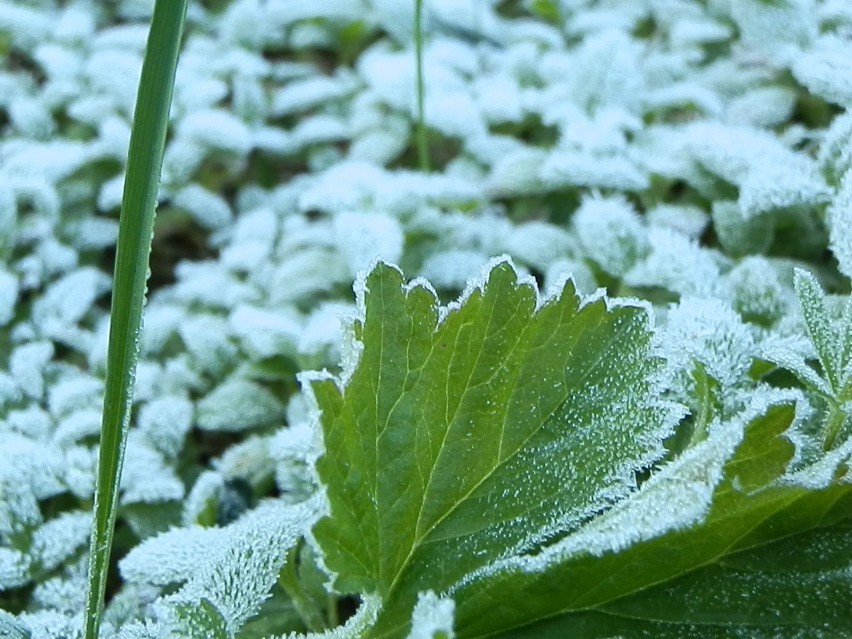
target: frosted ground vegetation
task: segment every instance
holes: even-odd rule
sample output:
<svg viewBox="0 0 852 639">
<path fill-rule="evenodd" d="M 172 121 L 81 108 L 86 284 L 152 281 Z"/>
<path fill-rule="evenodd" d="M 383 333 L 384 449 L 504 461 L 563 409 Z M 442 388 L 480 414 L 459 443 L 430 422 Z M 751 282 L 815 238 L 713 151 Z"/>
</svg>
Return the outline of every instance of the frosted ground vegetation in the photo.
<svg viewBox="0 0 852 639">
<path fill-rule="evenodd" d="M 852 5 L 845 0 L 424 0 L 426 107 L 432 171 L 417 171 L 414 0 L 225 0 L 191 3 L 172 110 L 130 438 L 121 488 L 115 559 L 102 633 L 105 639 L 188 637 L 483 637 L 578 637 L 835 637 L 852 627 L 848 603 L 852 588 L 852 426 Z M 52 639 L 80 637 L 107 340 L 110 279 L 131 118 L 152 2 L 0 0 L 0 577 L 0 637 Z"/>
</svg>

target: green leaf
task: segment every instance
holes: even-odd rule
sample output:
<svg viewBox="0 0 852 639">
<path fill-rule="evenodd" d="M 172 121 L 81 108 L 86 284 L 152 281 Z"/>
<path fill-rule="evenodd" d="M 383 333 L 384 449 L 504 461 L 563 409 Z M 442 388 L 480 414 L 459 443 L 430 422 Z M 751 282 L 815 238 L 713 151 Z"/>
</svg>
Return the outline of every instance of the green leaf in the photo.
<svg viewBox="0 0 852 639">
<path fill-rule="evenodd" d="M 646 308 L 630 305 L 609 305 L 601 298 L 582 303 L 569 280 L 557 297 L 541 301 L 533 284 L 521 281 L 511 265 L 501 261 L 491 268 L 481 286 L 470 288 L 459 302 L 441 309 L 432 290 L 424 282 L 405 285 L 400 271 L 380 263 L 362 283 L 360 304 L 365 316 L 352 327 L 360 360 L 337 380 L 327 375 L 307 379 L 320 410 L 325 450 L 316 467 L 327 489 L 331 513 L 313 529 L 340 592 L 378 593 L 384 609 L 372 636 L 404 636 L 419 591 L 441 592 L 488 562 L 532 549 L 551 537 L 576 529 L 587 519 L 635 490 L 637 474 L 663 455 L 663 443 L 680 411 L 655 399 L 658 360 L 650 355 L 651 327 Z"/>
<path fill-rule="evenodd" d="M 582 612 L 554 617 L 512 633 L 511 637 L 564 637 L 569 630 L 573 639 L 591 639 L 624 635 L 632 638 L 679 639 L 683 637 L 779 639 L 801 637 L 826 639 L 845 636 L 852 623 L 852 609 L 848 604 L 850 591 L 849 570 L 852 565 L 852 528 L 847 520 L 840 525 L 806 533 L 750 551 L 739 553 L 683 577 L 623 599 L 602 608 L 600 612 Z"/>
<path fill-rule="evenodd" d="M 142 68 L 129 148 L 116 252 L 103 414 L 100 445 L 85 608 L 84 637 L 90 639 L 98 638 L 118 503 L 119 485 L 129 427 L 149 263 L 158 190 L 179 50 L 188 0 L 156 0 Z"/>
<path fill-rule="evenodd" d="M 852 485 L 833 483 L 818 491 L 779 480 L 795 450 L 784 434 L 794 419 L 794 405 L 780 393 L 767 408 L 758 403 L 739 420 L 715 425 L 708 438 L 659 471 L 641 490 L 576 533 L 534 555 L 506 561 L 454 590 L 458 636 L 478 637 L 513 629 L 506 637 L 556 637 L 570 629 L 572 639 L 625 635 L 631 637 L 818 637 L 826 627 L 848 627 L 851 614 L 844 603 L 852 594 L 850 543 L 831 529 L 819 531 L 818 526 L 836 526 L 848 534 Z M 703 483 L 711 494 L 706 513 L 671 526 L 665 534 L 629 535 L 631 526 L 654 533 L 655 521 L 668 518 L 705 499 L 694 471 L 715 458 L 724 462 L 715 483 L 712 471 Z M 799 553 L 815 561 L 778 561 Z M 826 539 L 837 542 L 827 549 Z"/>
</svg>

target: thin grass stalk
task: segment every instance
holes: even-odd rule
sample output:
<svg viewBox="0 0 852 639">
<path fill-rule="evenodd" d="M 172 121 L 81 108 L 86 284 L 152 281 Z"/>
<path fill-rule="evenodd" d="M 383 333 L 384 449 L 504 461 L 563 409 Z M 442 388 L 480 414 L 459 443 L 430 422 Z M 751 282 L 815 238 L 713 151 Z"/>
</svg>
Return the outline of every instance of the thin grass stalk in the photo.
<svg viewBox="0 0 852 639">
<path fill-rule="evenodd" d="M 414 29 L 416 61 L 417 107 L 418 108 L 417 121 L 416 144 L 420 170 L 424 172 L 430 172 L 430 162 L 428 136 L 425 115 L 425 89 L 423 55 L 423 27 L 422 23 L 423 11 L 423 0 L 415 0 L 415 20 Z"/>
<path fill-rule="evenodd" d="M 113 284 L 104 404 L 90 552 L 84 633 L 85 639 L 97 639 L 101 621 L 118 500 L 120 478 L 129 425 L 145 298 L 156 204 L 176 68 L 188 0 L 156 0 L 143 63 L 130 141 L 120 220 Z"/>
</svg>

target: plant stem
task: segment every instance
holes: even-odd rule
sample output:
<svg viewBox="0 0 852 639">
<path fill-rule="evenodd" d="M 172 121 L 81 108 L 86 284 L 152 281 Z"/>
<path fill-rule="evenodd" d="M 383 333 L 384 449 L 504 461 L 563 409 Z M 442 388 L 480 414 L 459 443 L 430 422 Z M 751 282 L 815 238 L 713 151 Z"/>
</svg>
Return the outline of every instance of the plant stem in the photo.
<svg viewBox="0 0 852 639">
<path fill-rule="evenodd" d="M 423 28 L 422 24 L 423 0 L 415 0 L 415 23 L 414 28 L 416 59 L 416 73 L 418 110 L 416 143 L 420 170 L 424 172 L 430 172 L 430 165 L 428 141 L 428 134 L 425 116 L 425 90 L 423 60 Z"/>
<path fill-rule="evenodd" d="M 142 310 L 144 306 L 156 203 L 176 67 L 187 4 L 187 0 L 156 0 L 143 63 L 129 148 L 114 271 L 104 404 L 90 551 L 84 634 L 86 639 L 97 639 L 101 620 L 118 500 L 118 490 L 129 424 L 136 367 L 139 351 Z"/>
</svg>

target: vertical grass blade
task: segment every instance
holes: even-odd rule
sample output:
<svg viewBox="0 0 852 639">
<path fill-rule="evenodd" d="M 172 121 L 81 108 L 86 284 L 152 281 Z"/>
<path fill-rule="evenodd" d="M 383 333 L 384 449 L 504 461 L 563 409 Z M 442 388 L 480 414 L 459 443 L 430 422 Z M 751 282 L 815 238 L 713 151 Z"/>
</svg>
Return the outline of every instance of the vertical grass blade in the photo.
<svg viewBox="0 0 852 639">
<path fill-rule="evenodd" d="M 174 81 L 187 0 L 157 0 L 155 6 L 143 63 L 131 135 L 121 213 L 114 275 L 103 416 L 97 481 L 95 493 L 85 616 L 85 639 L 96 639 L 99 630 L 117 507 L 118 489 L 129 423 L 143 309 L 159 182 Z"/>
<path fill-rule="evenodd" d="M 417 105 L 418 110 L 417 121 L 416 144 L 420 170 L 426 172 L 430 172 L 430 164 L 428 142 L 428 135 L 425 118 L 425 90 L 423 60 L 423 27 L 422 23 L 423 13 L 423 0 L 415 0 L 415 20 L 414 29 L 416 61 Z"/>
</svg>

